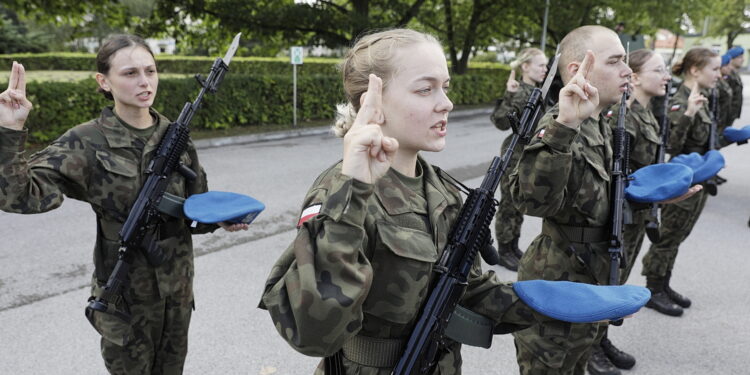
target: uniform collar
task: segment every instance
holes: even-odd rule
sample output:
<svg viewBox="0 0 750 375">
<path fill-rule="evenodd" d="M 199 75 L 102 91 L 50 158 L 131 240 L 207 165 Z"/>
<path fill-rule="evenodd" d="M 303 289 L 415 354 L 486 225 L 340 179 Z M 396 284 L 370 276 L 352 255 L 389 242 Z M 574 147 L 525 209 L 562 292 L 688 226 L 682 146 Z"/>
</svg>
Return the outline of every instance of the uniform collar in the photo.
<svg viewBox="0 0 750 375">
<path fill-rule="evenodd" d="M 407 187 L 403 185 L 395 174 L 391 168 L 383 177 L 378 180 L 375 193 L 382 205 L 389 215 L 394 215 L 412 212 L 410 205 L 404 203 L 416 198 L 416 194 Z M 454 199 L 452 195 L 448 192 L 436 172 L 431 165 L 418 156 L 417 162 L 421 164 L 423 173 L 423 178 L 425 185 L 425 196 L 431 220 L 440 215 L 443 211 Z"/>
<path fill-rule="evenodd" d="M 104 135 L 110 148 L 126 148 L 135 147 L 136 136 L 126 128 L 113 112 L 113 107 L 107 106 L 102 111 L 99 122 L 105 130 Z M 155 148 L 160 141 L 169 123 L 167 119 L 152 108 L 148 111 L 158 119 L 157 127 L 152 135 L 146 145 L 146 149 Z"/>
</svg>

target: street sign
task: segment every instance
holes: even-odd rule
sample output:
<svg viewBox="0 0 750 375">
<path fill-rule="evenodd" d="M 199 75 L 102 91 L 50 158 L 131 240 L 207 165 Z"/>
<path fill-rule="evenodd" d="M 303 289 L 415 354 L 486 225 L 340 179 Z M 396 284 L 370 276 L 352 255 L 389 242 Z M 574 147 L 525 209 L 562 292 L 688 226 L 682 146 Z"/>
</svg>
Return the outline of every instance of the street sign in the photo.
<svg viewBox="0 0 750 375">
<path fill-rule="evenodd" d="M 291 64 L 296 65 L 302 65 L 303 63 L 303 48 L 301 47 L 291 47 L 290 56 L 291 60 Z"/>
</svg>

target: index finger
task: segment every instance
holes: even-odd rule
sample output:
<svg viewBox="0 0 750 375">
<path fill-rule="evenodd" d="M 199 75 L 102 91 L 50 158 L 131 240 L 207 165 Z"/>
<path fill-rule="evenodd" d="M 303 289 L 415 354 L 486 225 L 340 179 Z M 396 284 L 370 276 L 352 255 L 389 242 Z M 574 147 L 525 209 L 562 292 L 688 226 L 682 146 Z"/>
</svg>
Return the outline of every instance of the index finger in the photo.
<svg viewBox="0 0 750 375">
<path fill-rule="evenodd" d="M 25 69 L 22 64 L 18 63 L 14 63 L 14 71 L 17 73 L 16 76 L 15 90 L 25 94 L 25 89 L 26 85 L 25 78 Z"/>
<path fill-rule="evenodd" d="M 17 71 L 17 67 L 18 63 L 14 61 L 13 61 L 9 79 L 8 82 L 8 89 L 11 90 L 15 89 L 15 86 L 18 79 L 17 76 L 18 75 Z"/>
<path fill-rule="evenodd" d="M 692 88 L 691 89 L 691 94 L 694 93 L 698 93 L 700 92 L 700 88 L 698 83 L 697 80 L 694 83 Z"/>
<path fill-rule="evenodd" d="M 577 73 L 582 75 L 586 79 L 590 72 L 593 67 L 595 60 L 594 54 L 591 50 L 587 50 L 585 56 L 583 60 L 580 64 Z"/>
<path fill-rule="evenodd" d="M 362 121 L 355 121 L 355 125 L 358 123 L 362 125 L 373 122 L 379 123 L 383 121 L 381 119 L 382 109 L 382 80 L 374 74 L 370 74 L 369 77 L 368 90 L 362 94 L 360 110 L 357 115 L 357 119 Z"/>
<path fill-rule="evenodd" d="M 515 80 L 516 74 L 516 73 L 515 69 L 511 69 L 508 79 L 508 81 L 512 81 Z"/>
</svg>

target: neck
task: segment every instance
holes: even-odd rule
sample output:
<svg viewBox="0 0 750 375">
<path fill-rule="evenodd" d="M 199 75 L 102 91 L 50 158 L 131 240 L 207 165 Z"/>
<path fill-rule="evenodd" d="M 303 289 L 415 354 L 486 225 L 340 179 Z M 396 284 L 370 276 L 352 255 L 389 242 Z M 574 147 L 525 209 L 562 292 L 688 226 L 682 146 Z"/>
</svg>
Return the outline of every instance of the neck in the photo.
<svg viewBox="0 0 750 375">
<path fill-rule="evenodd" d="M 536 84 L 529 76 L 525 75 L 523 75 L 522 81 L 530 85 L 535 86 Z"/>
<path fill-rule="evenodd" d="M 406 176 L 411 177 L 416 177 L 416 168 L 417 158 L 418 152 L 414 151 L 408 151 L 399 149 L 394 156 L 394 159 L 391 165 L 391 167 L 400 173 Z"/>
<path fill-rule="evenodd" d="M 642 90 L 640 88 L 636 87 L 633 92 L 633 94 L 630 99 L 628 104 L 632 104 L 633 101 L 636 100 L 642 105 L 645 106 L 649 103 L 653 96 L 646 93 Z"/>
<path fill-rule="evenodd" d="M 119 105 L 116 101 L 115 106 L 115 111 L 120 118 L 132 127 L 139 129 L 144 129 L 153 126 L 153 120 L 149 112 L 149 108 L 134 108 L 129 106 Z"/>
</svg>

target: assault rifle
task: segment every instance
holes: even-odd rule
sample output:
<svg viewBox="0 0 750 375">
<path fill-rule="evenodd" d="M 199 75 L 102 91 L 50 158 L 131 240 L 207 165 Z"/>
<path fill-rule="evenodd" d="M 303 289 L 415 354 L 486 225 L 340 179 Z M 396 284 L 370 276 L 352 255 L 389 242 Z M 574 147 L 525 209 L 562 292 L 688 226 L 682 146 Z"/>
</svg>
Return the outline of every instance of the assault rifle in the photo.
<svg viewBox="0 0 750 375">
<path fill-rule="evenodd" d="M 624 225 L 626 221 L 627 208 L 627 204 L 624 191 L 627 183 L 628 175 L 629 153 L 629 140 L 628 135 L 625 130 L 624 122 L 627 109 L 627 102 L 629 95 L 627 91 L 621 97 L 620 105 L 616 127 L 613 132 L 614 143 L 613 158 L 611 200 L 611 224 L 610 243 L 609 248 L 610 262 L 609 285 L 619 285 L 619 268 L 624 268 L 627 263 L 626 255 L 623 248 L 623 239 Z"/>
<path fill-rule="evenodd" d="M 669 142 L 670 122 L 668 115 L 669 111 L 669 104 L 670 94 L 672 87 L 672 80 L 670 79 L 667 84 L 664 97 L 662 117 L 660 119 L 660 145 L 657 147 L 656 164 L 664 163 Z M 649 239 L 653 244 L 659 241 L 659 221 L 660 211 L 658 203 L 652 203 L 650 210 L 650 217 L 646 225 L 646 232 Z"/>
<path fill-rule="evenodd" d="M 196 99 L 185 104 L 178 118 L 169 125 L 145 172 L 147 177 L 139 193 L 119 234 L 120 240 L 120 247 L 118 251 L 118 260 L 103 290 L 95 297 L 90 297 L 85 313 L 90 322 L 94 325 L 94 314 L 98 312 L 113 315 L 125 322 L 130 322 L 131 316 L 128 305 L 127 289 L 129 285 L 128 272 L 136 250 L 143 251 L 151 265 L 158 266 L 169 258 L 157 244 L 160 226 L 163 220 L 158 208 L 164 196 L 173 172 L 178 172 L 191 181 L 197 177 L 196 173 L 186 166 L 180 163 L 180 158 L 186 149 L 189 141 L 189 125 L 195 113 L 199 108 L 206 92 L 215 93 L 225 74 L 228 70 L 228 66 L 238 47 L 240 35 L 237 33 L 224 58 L 215 59 L 206 80 L 196 74 L 196 79 L 202 87 Z M 118 309 L 118 304 L 123 305 L 122 309 Z"/>
<path fill-rule="evenodd" d="M 710 97 L 710 110 L 711 124 L 709 129 L 708 146 L 708 150 L 715 150 L 717 145 L 717 128 L 719 116 L 718 93 L 718 89 L 714 88 L 711 92 Z M 717 196 L 717 182 L 715 177 L 713 177 L 706 181 L 705 182 L 705 186 L 706 192 L 712 196 Z"/>
<path fill-rule="evenodd" d="M 501 178 L 509 165 L 514 148 L 519 141 L 527 142 L 531 138 L 531 133 L 542 114 L 543 104 L 557 67 L 558 55 L 555 59 L 541 90 L 535 88 L 524 107 L 520 120 L 516 116 L 511 116 L 514 133 L 503 157 L 494 157 L 486 175 L 479 188 L 471 190 L 454 225 L 451 230 L 447 244 L 434 268 L 436 276 L 431 292 L 408 341 L 404 352 L 393 371 L 395 375 L 427 374 L 432 372 L 437 362 L 440 347 L 444 345 L 445 329 L 451 316 L 467 287 L 468 276 L 473 265 L 477 252 L 482 252 L 482 256 L 487 259 L 489 246 L 491 242 L 489 226 L 496 209 L 497 201 L 493 198 Z"/>
</svg>

